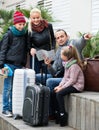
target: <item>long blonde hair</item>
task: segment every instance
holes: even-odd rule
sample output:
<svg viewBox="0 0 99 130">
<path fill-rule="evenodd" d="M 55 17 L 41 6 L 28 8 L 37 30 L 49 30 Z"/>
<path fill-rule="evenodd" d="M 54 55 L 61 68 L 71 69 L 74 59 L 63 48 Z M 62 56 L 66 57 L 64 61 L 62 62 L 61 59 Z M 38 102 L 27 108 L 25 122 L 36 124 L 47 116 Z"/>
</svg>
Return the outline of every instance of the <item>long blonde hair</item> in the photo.
<svg viewBox="0 0 99 130">
<path fill-rule="evenodd" d="M 33 8 L 30 12 L 30 16 L 34 13 L 36 12 L 40 14 L 42 20 L 41 11 L 37 8 Z M 32 18 L 29 18 L 28 27 L 28 32 L 32 32 L 31 19 Z"/>
<path fill-rule="evenodd" d="M 83 69 L 83 65 L 78 53 L 78 52 L 75 46 L 71 45 L 67 46 L 62 47 L 61 52 L 63 53 L 61 54 L 65 56 L 69 59 L 73 58 L 77 60 L 77 64 Z"/>
</svg>

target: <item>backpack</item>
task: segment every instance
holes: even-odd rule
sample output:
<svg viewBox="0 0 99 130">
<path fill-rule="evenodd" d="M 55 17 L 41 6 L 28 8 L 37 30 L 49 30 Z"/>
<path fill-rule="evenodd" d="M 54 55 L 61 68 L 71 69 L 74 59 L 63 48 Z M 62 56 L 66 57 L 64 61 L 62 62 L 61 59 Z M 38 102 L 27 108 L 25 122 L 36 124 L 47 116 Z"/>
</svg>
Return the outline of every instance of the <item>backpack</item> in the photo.
<svg viewBox="0 0 99 130">
<path fill-rule="evenodd" d="M 13 36 L 12 32 L 8 30 L 7 32 L 8 34 L 8 44 L 11 45 L 12 44 Z M 3 42 L 4 36 L 3 37 L 0 42 L 0 49 L 1 51 L 1 47 Z"/>
</svg>

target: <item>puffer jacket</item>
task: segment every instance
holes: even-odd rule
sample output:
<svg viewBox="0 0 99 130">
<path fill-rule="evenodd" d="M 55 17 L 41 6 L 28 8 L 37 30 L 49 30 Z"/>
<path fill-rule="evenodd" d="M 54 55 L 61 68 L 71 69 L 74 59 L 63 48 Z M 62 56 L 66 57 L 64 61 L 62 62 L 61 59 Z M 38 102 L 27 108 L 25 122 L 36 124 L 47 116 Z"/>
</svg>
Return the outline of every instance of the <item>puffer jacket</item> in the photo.
<svg viewBox="0 0 99 130">
<path fill-rule="evenodd" d="M 25 66 L 26 62 L 27 50 L 26 35 L 27 34 L 20 36 L 16 36 L 12 34 L 12 42 L 9 46 L 8 41 L 9 38 L 8 37 L 8 32 L 6 33 L 5 33 L 4 37 L 2 42 L 3 42 L 1 47 L 0 54 L 0 68 L 3 68 L 5 63 L 10 64 L 12 64 L 18 66 Z M 11 31 L 10 28 L 9 31 Z"/>
<path fill-rule="evenodd" d="M 34 48 L 37 50 L 42 49 L 48 50 L 55 49 L 55 43 L 56 45 L 55 41 L 54 34 L 52 27 L 52 24 L 48 24 L 48 28 L 46 28 L 42 31 L 40 32 L 33 31 L 29 33 L 28 34 L 28 44 L 29 46 L 28 47 L 29 49 Z"/>
</svg>

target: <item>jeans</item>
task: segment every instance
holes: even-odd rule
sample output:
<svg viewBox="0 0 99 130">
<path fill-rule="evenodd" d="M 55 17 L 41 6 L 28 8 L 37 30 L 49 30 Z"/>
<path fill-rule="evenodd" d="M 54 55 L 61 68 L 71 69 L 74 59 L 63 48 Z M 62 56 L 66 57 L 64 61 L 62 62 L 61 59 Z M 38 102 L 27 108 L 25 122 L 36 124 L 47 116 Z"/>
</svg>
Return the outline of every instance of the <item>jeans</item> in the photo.
<svg viewBox="0 0 99 130">
<path fill-rule="evenodd" d="M 44 64 L 44 61 L 39 61 L 36 56 L 34 56 L 34 61 L 32 60 L 32 56 L 30 57 L 30 68 L 34 69 L 36 74 L 39 74 L 41 72 L 41 69 L 42 69 L 42 64 Z M 44 68 L 44 72 L 45 72 L 45 68 L 43 67 Z M 34 65 L 34 68 L 33 68 Z M 33 63 L 33 62 L 35 62 Z"/>
<path fill-rule="evenodd" d="M 63 78 L 49 78 L 48 80 L 47 78 L 46 85 L 46 86 L 50 88 L 50 91 L 54 91 L 52 90 L 57 86 L 58 86 L 62 79 Z"/>
<path fill-rule="evenodd" d="M 52 75 L 51 74 L 47 74 L 47 76 L 46 78 L 44 73 L 42 78 L 42 76 L 40 72 L 39 74 L 36 74 L 36 83 L 40 83 L 44 85 L 46 85 L 45 81 L 47 77 L 47 81 L 49 78 L 52 78 Z"/>
<path fill-rule="evenodd" d="M 12 111 L 12 88 L 13 84 L 12 86 L 13 82 L 13 76 L 7 76 L 9 77 L 5 78 L 4 82 L 3 95 L 3 111 Z M 18 67 L 10 64 L 6 64 L 12 69 L 13 73 L 15 69 L 20 68 L 22 67 Z"/>
<path fill-rule="evenodd" d="M 46 86 L 50 88 L 50 101 L 49 110 L 49 114 L 50 116 L 55 114 L 55 107 L 54 102 L 53 98 L 54 100 L 53 95 L 53 91 L 56 86 L 58 86 L 62 79 L 63 78 L 49 78 L 48 80 L 47 78 L 46 85 Z M 56 102 L 55 104 L 57 104 Z"/>
</svg>

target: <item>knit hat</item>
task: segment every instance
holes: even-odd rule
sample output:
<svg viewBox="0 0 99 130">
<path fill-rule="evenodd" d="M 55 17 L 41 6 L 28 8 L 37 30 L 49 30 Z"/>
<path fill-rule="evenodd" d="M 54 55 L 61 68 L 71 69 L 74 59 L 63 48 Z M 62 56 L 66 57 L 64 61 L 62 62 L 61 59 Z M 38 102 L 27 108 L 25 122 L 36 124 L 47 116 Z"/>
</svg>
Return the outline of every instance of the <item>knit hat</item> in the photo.
<svg viewBox="0 0 99 130">
<path fill-rule="evenodd" d="M 26 21 L 24 16 L 23 13 L 22 13 L 18 11 L 16 11 L 15 13 L 14 11 L 13 18 L 13 24 L 18 24 L 16 23 L 24 22 L 25 24 Z"/>
</svg>

